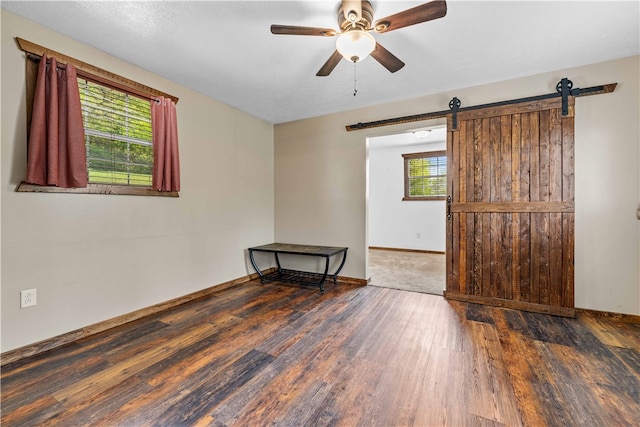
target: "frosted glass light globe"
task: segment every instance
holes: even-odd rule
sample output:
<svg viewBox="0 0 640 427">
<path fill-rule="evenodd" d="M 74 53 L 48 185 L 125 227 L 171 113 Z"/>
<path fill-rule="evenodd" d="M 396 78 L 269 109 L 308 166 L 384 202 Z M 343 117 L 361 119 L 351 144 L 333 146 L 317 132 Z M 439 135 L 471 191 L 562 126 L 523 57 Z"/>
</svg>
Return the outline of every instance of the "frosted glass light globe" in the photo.
<svg viewBox="0 0 640 427">
<path fill-rule="evenodd" d="M 336 49 L 345 59 L 351 62 L 358 62 L 364 59 L 375 49 L 376 41 L 372 35 L 362 30 L 351 30 L 340 35 L 336 43 Z"/>
</svg>

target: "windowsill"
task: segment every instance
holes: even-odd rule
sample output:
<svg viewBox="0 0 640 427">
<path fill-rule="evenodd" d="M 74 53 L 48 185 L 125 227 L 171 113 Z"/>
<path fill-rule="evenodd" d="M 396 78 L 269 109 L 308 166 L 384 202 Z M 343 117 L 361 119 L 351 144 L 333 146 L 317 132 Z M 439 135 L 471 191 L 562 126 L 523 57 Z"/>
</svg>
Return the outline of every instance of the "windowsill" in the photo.
<svg viewBox="0 0 640 427">
<path fill-rule="evenodd" d="M 179 193 L 175 191 L 171 192 L 167 192 L 155 191 L 148 187 L 118 185 L 100 184 L 88 184 L 86 188 L 63 188 L 52 186 L 43 186 L 21 182 L 15 192 L 57 193 L 90 194 L 113 195 L 155 196 L 168 197 L 179 197 Z"/>
<path fill-rule="evenodd" d="M 431 201 L 446 200 L 446 196 L 431 196 L 427 197 L 403 197 L 402 201 Z"/>
</svg>

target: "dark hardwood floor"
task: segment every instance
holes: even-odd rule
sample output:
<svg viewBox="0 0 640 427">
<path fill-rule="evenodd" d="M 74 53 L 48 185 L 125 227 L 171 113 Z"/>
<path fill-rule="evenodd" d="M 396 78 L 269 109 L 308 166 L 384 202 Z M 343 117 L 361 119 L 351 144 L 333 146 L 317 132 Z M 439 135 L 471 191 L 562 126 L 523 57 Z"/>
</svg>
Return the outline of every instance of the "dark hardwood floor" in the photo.
<svg viewBox="0 0 640 427">
<path fill-rule="evenodd" d="M 532 426 L 555 425 L 605 426 L 640 425 L 640 325 L 582 313 L 576 320 L 448 301 L 439 296 L 369 286 L 327 285 L 327 292 L 277 284 L 250 282 L 45 353 L 4 366 L 1 374 L 2 426 L 56 425 L 161 426 L 202 425 L 257 426 L 265 425 L 424 426 Z"/>
</svg>

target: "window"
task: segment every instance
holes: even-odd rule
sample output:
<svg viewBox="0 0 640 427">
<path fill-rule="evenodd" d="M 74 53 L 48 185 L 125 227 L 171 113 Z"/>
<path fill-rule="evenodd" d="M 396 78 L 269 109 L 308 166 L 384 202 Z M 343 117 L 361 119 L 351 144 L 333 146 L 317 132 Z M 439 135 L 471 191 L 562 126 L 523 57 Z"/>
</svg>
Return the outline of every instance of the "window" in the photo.
<svg viewBox="0 0 640 427">
<path fill-rule="evenodd" d="M 87 165 L 89 183 L 96 183 L 122 185 L 136 185 L 150 187 L 152 183 L 153 153 L 150 102 L 131 95 L 78 77 L 79 87 L 85 133 Z"/>
<path fill-rule="evenodd" d="M 25 192 L 106 194 L 179 197 L 179 165 L 175 108 L 179 98 L 20 38 L 16 38 L 20 49 L 26 52 L 27 140 L 29 140 L 39 62 L 44 54 L 57 59 L 59 68 L 63 69 L 69 63 L 74 65 L 77 72 L 82 116 L 85 139 L 86 167 L 88 182 L 85 187 L 68 188 L 64 185 L 21 182 L 16 191 Z M 162 135 L 157 141 L 153 142 L 153 127 Z M 158 157 L 164 160 L 158 164 L 154 164 Z M 154 154 L 154 146 L 159 152 Z M 158 103 L 151 105 L 151 100 Z"/>
<path fill-rule="evenodd" d="M 446 185 L 447 163 L 446 151 L 434 151 L 418 153 L 403 154 L 404 162 L 404 172 L 405 190 L 403 200 L 444 200 L 446 197 Z"/>
</svg>

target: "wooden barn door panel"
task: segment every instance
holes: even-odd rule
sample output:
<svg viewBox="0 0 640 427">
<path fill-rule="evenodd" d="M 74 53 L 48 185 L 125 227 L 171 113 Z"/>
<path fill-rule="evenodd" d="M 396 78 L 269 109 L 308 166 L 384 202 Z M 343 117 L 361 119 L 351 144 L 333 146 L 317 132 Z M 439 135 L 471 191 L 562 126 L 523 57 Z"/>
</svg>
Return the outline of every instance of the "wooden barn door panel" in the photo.
<svg viewBox="0 0 640 427">
<path fill-rule="evenodd" d="M 451 198 L 447 228 L 447 298 L 469 301 L 563 315 L 573 315 L 574 209 L 574 193 L 573 98 L 570 98 L 569 116 L 561 116 L 561 99 L 523 103 L 458 113 L 458 129 L 453 129 L 450 117 L 447 143 L 448 157 L 448 191 Z"/>
</svg>

